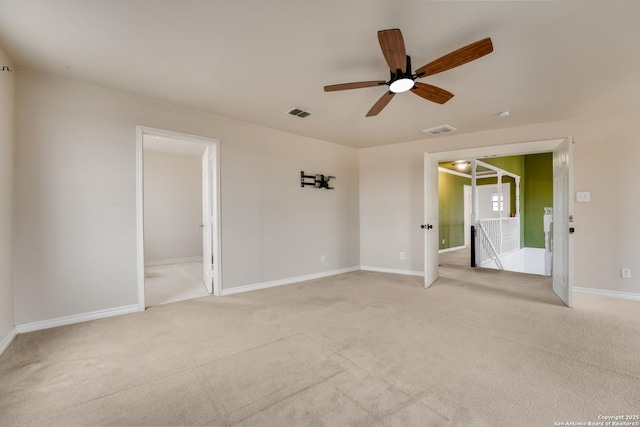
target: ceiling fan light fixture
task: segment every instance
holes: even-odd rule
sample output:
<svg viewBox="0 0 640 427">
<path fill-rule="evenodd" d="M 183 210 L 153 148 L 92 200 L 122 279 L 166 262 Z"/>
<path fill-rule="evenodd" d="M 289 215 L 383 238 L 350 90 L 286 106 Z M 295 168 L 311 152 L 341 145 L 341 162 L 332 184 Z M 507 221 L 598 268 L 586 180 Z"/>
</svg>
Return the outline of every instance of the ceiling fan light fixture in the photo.
<svg viewBox="0 0 640 427">
<path fill-rule="evenodd" d="M 398 93 L 402 93 L 408 91 L 414 87 L 414 81 L 410 78 L 402 78 L 397 80 L 396 80 L 390 84 L 390 88 L 391 92 Z"/>
</svg>

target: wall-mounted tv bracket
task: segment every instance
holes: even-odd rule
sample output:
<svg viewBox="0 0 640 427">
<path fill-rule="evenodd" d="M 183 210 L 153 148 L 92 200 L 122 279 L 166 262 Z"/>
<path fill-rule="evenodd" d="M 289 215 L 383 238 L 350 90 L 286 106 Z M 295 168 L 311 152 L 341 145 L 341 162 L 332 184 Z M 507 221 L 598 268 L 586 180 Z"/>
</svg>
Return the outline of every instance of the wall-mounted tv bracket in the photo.
<svg viewBox="0 0 640 427">
<path fill-rule="evenodd" d="M 310 185 L 315 187 L 313 188 L 319 188 L 332 189 L 334 188 L 329 186 L 329 180 L 337 178 L 334 176 L 326 176 L 322 174 L 309 175 L 305 175 L 303 170 L 301 172 L 301 187 L 305 188 L 303 187 Z M 312 179 L 314 181 L 308 181 Z"/>
</svg>

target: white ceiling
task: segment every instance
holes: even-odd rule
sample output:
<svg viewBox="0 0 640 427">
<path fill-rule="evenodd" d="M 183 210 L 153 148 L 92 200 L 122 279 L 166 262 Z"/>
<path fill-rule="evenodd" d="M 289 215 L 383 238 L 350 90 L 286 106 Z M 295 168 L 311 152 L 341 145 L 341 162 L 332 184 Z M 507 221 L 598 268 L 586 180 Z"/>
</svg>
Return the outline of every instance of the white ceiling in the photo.
<svg viewBox="0 0 640 427">
<path fill-rule="evenodd" d="M 640 109 L 640 0 L 506 2 L 393 0 L 0 0 L 0 43 L 19 67 L 111 88 L 289 132 L 355 147 L 366 147 L 435 137 L 423 134 L 420 130 L 447 123 L 464 133 Z M 364 118 L 366 113 L 386 89 L 379 87 L 324 93 L 323 85 L 356 81 L 388 79 L 389 72 L 377 40 L 377 30 L 400 27 L 414 69 L 460 47 L 488 36 L 493 40 L 494 52 L 466 65 L 419 80 L 454 92 L 454 98 L 445 105 L 434 104 L 410 93 L 398 94 L 377 117 Z M 301 119 L 284 113 L 294 106 L 312 111 L 310 118 Z M 497 117 L 504 109 L 512 113 L 508 118 Z"/>
</svg>

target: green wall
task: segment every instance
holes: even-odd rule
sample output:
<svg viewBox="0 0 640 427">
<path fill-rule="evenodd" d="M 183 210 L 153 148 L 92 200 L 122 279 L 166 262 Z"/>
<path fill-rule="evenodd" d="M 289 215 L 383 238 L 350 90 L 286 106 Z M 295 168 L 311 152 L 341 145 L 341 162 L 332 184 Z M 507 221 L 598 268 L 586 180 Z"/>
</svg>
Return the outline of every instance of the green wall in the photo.
<svg viewBox="0 0 640 427">
<path fill-rule="evenodd" d="M 520 189 L 521 245 L 525 247 L 544 248 L 544 235 L 542 219 L 543 207 L 552 206 L 553 187 L 552 166 L 552 153 L 547 153 L 533 155 L 480 159 L 484 162 L 521 176 Z M 471 179 L 445 173 L 439 171 L 439 249 L 445 249 L 464 245 L 464 185 L 471 185 Z M 510 182 L 510 214 L 516 211 L 516 193 L 515 179 L 508 177 L 503 177 L 503 183 Z M 497 178 L 478 179 L 478 185 L 493 184 L 497 183 Z M 451 167 L 450 163 L 440 165 L 446 167 Z"/>
<path fill-rule="evenodd" d="M 439 178 L 438 182 L 439 188 L 439 248 L 444 249 L 454 247 L 464 246 L 464 185 L 471 185 L 471 179 L 441 172 L 439 172 Z M 445 243 L 443 245 L 443 238 Z"/>
<path fill-rule="evenodd" d="M 524 247 L 544 248 L 544 238 L 543 221 L 544 207 L 549 207 L 553 205 L 553 177 L 552 152 L 525 156 L 526 180 L 526 187 L 524 193 L 524 197 L 527 201 L 525 210 L 524 233 Z"/>
</svg>

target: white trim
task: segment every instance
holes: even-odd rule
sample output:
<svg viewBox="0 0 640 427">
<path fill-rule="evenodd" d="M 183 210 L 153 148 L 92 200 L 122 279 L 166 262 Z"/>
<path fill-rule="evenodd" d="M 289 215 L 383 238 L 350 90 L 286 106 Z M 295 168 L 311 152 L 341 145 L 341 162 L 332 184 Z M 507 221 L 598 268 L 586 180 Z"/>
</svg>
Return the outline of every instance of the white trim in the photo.
<svg viewBox="0 0 640 427">
<path fill-rule="evenodd" d="M 362 268 L 359 265 L 354 267 L 350 267 L 317 273 L 272 281 L 235 287 L 227 289 L 222 289 L 221 294 L 222 296 L 246 292 L 280 286 L 317 279 L 356 271 L 358 271 Z"/>
<path fill-rule="evenodd" d="M 472 179 L 472 175 L 470 174 L 465 173 L 456 171 L 451 169 L 440 167 L 438 167 L 438 171 L 441 172 L 466 178 L 471 179 Z M 488 178 L 493 178 L 497 177 L 497 173 L 490 173 L 492 174 L 487 174 L 477 175 L 477 179 Z"/>
<path fill-rule="evenodd" d="M 450 175 L 455 175 L 460 176 L 464 178 L 469 178 L 469 179 L 473 178 L 473 175 L 467 173 L 461 172 L 456 171 L 456 170 L 444 168 L 440 166 L 438 166 L 438 172 L 447 173 Z M 498 176 L 498 175 L 499 174 L 491 172 L 493 173 L 482 173 L 482 175 L 477 175 L 476 177 L 477 179 L 488 178 L 494 178 Z"/>
<path fill-rule="evenodd" d="M 364 271 L 368 271 L 385 273 L 405 275 L 413 276 L 417 276 L 424 277 L 425 274 L 424 271 L 416 271 L 408 270 L 394 269 L 384 268 L 369 266 L 361 266 L 360 269 Z"/>
<path fill-rule="evenodd" d="M 514 143 L 499 145 L 476 147 L 467 149 L 449 150 L 428 153 L 439 162 L 452 161 L 463 158 L 472 159 L 478 159 L 485 158 L 488 152 L 493 156 L 498 157 L 503 157 L 515 155 L 522 155 L 543 153 L 552 152 L 565 138 L 519 143 Z"/>
<path fill-rule="evenodd" d="M 97 311 L 81 314 L 68 316 L 18 325 L 16 327 L 17 333 L 23 333 L 52 328 L 67 325 L 105 318 L 109 317 L 138 312 L 138 304 Z"/>
<path fill-rule="evenodd" d="M 614 291 L 608 291 L 596 289 L 589 288 L 573 287 L 573 292 L 577 293 L 607 297 L 621 299 L 636 301 L 640 301 L 640 294 Z"/>
<path fill-rule="evenodd" d="M 222 289 L 222 264 L 221 209 L 221 156 L 221 149 L 220 140 L 214 140 L 213 149 L 213 159 L 212 172 L 213 181 L 212 210 L 213 220 L 212 224 L 213 230 L 213 254 L 214 258 L 213 273 L 213 291 L 214 296 L 220 296 Z"/>
<path fill-rule="evenodd" d="M 473 175 L 467 173 L 455 171 L 456 170 L 444 168 L 440 166 L 438 166 L 438 172 L 447 173 L 450 175 L 456 175 L 465 178 L 473 179 Z M 490 172 L 492 173 L 483 173 L 482 175 L 478 175 L 477 174 L 476 179 L 488 178 L 494 178 L 498 176 L 498 174 L 496 173 Z"/>
<path fill-rule="evenodd" d="M 18 333 L 16 327 L 14 327 L 9 333 L 9 334 L 0 341 L 0 354 L 1 356 L 4 352 L 9 346 Z"/>
<path fill-rule="evenodd" d="M 458 176 L 466 178 L 471 179 L 472 176 L 469 174 L 446 168 L 440 167 L 438 167 L 438 171 L 440 172 Z"/>
<path fill-rule="evenodd" d="M 203 259 L 202 256 L 198 256 L 194 257 L 190 257 L 170 259 L 158 260 L 145 261 L 144 264 L 145 267 L 153 266 L 166 265 L 183 263 L 196 262 L 202 262 Z"/>
<path fill-rule="evenodd" d="M 137 283 L 138 287 L 138 311 L 145 311 L 145 300 L 144 283 L 145 279 L 144 264 L 144 200 L 143 196 L 144 192 L 143 139 L 144 131 L 139 125 L 136 128 L 136 239 L 137 243 L 136 252 Z"/>
<path fill-rule="evenodd" d="M 439 250 L 440 255 L 442 253 L 459 250 L 464 249 L 467 247 L 464 245 L 456 247 L 455 247 Z"/>
<path fill-rule="evenodd" d="M 476 160 L 476 165 L 482 166 L 483 167 L 494 171 L 498 174 L 506 175 L 511 177 L 515 179 L 519 179 L 521 177 L 518 175 L 516 175 L 510 172 L 505 170 L 486 163 L 479 160 Z"/>
</svg>

